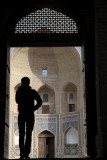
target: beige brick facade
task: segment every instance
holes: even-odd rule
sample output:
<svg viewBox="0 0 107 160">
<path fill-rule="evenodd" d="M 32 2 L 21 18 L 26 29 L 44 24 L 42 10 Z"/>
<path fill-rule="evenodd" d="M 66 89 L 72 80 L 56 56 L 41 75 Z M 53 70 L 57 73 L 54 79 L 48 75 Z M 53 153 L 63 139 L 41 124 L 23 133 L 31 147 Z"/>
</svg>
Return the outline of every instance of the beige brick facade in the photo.
<svg viewBox="0 0 107 160">
<path fill-rule="evenodd" d="M 43 106 L 49 106 L 49 114 L 42 114 L 42 107 L 37 111 L 35 113 L 36 120 L 33 134 L 33 138 L 31 156 L 35 158 L 35 157 L 39 157 L 38 138 L 39 134 L 46 130 L 54 134 L 55 138 L 54 157 L 81 157 L 86 155 L 86 149 L 85 128 L 83 127 L 85 116 L 85 110 L 84 87 L 84 72 L 82 72 L 82 53 L 79 53 L 75 47 L 32 47 L 28 48 L 22 47 L 24 48 L 15 48 L 10 52 L 11 57 L 10 64 L 10 98 L 11 96 L 10 103 L 10 125 L 11 123 L 10 130 L 10 153 L 9 151 L 10 158 L 17 158 L 19 151 L 15 144 L 15 140 L 14 135 L 15 137 L 14 129 L 15 125 L 14 116 L 17 116 L 17 105 L 15 102 L 15 93 L 22 77 L 26 76 L 30 78 L 31 82 L 30 84 L 32 88 L 38 91 L 42 99 L 44 94 L 48 94 L 49 98 L 49 101 L 43 103 Z M 74 128 L 77 133 L 79 141 L 74 147 L 74 144 L 67 146 L 65 141 L 66 133 L 70 128 Z M 42 74 L 43 67 L 47 69 L 47 75 L 45 78 Z M 74 106 L 74 111 L 70 113 L 70 104 Z M 67 152 L 67 147 L 72 149 L 71 153 L 69 148 Z M 77 115 L 77 118 L 72 119 Z M 42 126 L 43 122 L 46 125 Z M 53 130 L 51 127 L 53 123 Z M 69 98 L 71 93 L 71 99 Z M 38 118 L 41 118 L 40 122 Z M 75 149 L 73 153 L 73 148 Z M 16 135 L 18 138 L 17 134 Z"/>
</svg>

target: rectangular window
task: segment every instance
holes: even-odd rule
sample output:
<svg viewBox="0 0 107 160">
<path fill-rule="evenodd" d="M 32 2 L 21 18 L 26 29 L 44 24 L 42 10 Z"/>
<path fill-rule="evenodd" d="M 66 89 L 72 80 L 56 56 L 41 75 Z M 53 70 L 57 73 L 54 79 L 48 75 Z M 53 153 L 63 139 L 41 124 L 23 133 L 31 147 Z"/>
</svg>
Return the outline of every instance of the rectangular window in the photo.
<svg viewBox="0 0 107 160">
<path fill-rule="evenodd" d="M 45 77 L 49 74 L 48 73 L 47 68 L 42 68 L 42 76 Z"/>
<path fill-rule="evenodd" d="M 69 112 L 74 112 L 75 110 L 75 104 L 69 104 Z"/>
</svg>

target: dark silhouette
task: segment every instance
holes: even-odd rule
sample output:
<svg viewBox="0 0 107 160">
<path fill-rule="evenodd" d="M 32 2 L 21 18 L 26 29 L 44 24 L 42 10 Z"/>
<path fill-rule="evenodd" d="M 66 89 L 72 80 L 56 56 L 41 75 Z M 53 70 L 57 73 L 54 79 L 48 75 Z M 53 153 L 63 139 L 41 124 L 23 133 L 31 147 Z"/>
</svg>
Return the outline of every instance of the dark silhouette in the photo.
<svg viewBox="0 0 107 160">
<path fill-rule="evenodd" d="M 29 155 L 30 153 L 31 145 L 31 141 L 32 133 L 34 125 L 34 111 L 38 109 L 42 104 L 42 101 L 39 94 L 29 86 L 30 82 L 30 79 L 27 77 L 23 77 L 21 80 L 21 84 L 22 84 L 18 89 L 16 93 L 16 102 L 18 105 L 18 113 L 19 111 L 18 118 L 19 135 L 19 141 L 20 155 L 20 159 L 25 159 L 23 158 L 30 159 Z M 34 105 L 34 100 L 38 101 L 36 105 Z M 26 140 L 25 137 L 25 132 L 26 134 Z"/>
</svg>

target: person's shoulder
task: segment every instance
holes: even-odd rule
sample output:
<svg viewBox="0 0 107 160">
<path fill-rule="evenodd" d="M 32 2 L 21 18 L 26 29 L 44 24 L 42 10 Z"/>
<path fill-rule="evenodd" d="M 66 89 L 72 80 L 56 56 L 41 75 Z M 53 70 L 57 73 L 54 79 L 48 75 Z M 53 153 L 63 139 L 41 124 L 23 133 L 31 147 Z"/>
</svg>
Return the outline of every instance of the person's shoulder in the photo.
<svg viewBox="0 0 107 160">
<path fill-rule="evenodd" d="M 38 92 L 34 89 L 30 89 L 34 92 Z"/>
<path fill-rule="evenodd" d="M 37 94 L 37 91 L 34 89 L 32 89 L 32 92 L 35 94 Z"/>
</svg>

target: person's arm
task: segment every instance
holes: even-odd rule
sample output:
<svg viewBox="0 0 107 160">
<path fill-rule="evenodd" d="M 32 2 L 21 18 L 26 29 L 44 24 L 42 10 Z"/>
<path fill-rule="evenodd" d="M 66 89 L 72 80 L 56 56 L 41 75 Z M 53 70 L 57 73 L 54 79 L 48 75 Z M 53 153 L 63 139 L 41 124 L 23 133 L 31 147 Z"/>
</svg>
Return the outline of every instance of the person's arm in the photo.
<svg viewBox="0 0 107 160">
<path fill-rule="evenodd" d="M 39 94 L 35 91 L 34 92 L 34 98 L 37 102 L 37 103 L 34 107 L 34 111 L 35 111 L 40 107 L 42 106 L 42 100 Z"/>
</svg>

